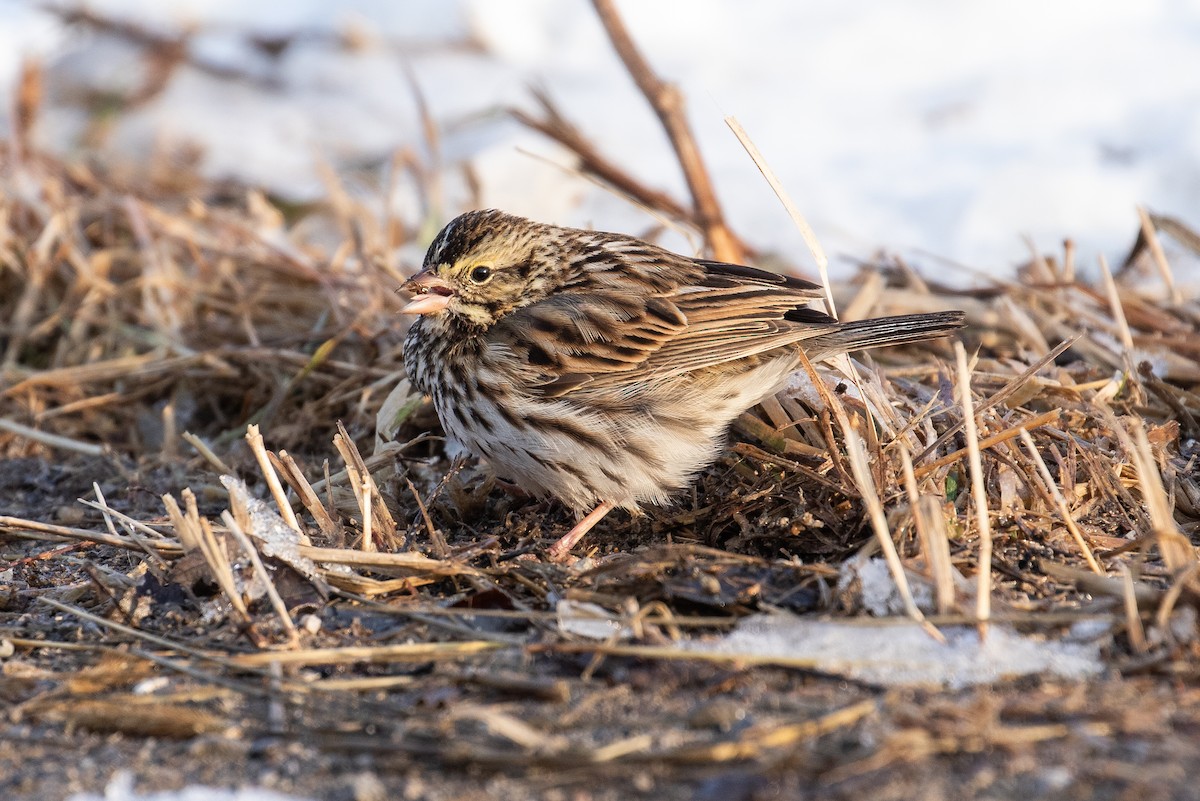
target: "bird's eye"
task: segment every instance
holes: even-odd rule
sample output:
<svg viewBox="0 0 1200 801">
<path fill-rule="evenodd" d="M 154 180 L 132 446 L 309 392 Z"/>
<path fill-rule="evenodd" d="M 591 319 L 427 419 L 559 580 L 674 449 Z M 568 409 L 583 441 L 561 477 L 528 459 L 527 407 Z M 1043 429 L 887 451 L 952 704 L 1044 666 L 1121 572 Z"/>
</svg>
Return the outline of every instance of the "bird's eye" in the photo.
<svg viewBox="0 0 1200 801">
<path fill-rule="evenodd" d="M 481 265 L 476 267 L 471 271 L 470 276 L 471 280 L 475 283 L 480 284 L 487 282 L 492 276 L 492 271 L 490 267 Z"/>
</svg>

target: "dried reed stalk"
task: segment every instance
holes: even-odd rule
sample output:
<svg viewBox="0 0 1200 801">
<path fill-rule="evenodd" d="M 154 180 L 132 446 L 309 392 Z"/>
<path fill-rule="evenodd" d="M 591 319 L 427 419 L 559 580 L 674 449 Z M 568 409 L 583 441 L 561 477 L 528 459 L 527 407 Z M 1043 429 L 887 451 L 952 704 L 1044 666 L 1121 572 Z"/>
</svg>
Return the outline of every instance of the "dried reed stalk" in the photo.
<svg viewBox="0 0 1200 801">
<path fill-rule="evenodd" d="M 593 6 L 614 48 L 637 85 L 656 113 L 671 142 L 693 199 L 695 217 L 715 258 L 722 261 L 738 264 L 745 262 L 745 254 L 727 225 L 713 186 L 686 118 L 684 98 L 678 87 L 659 79 L 630 36 L 612 0 L 593 0 Z"/>
</svg>

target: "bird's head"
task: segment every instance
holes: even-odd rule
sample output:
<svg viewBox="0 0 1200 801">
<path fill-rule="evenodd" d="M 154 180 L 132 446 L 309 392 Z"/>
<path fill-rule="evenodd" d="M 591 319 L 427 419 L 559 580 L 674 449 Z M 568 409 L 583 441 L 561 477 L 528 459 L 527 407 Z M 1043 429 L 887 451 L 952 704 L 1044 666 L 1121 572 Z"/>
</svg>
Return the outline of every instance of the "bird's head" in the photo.
<svg viewBox="0 0 1200 801">
<path fill-rule="evenodd" d="M 401 311 L 407 314 L 430 315 L 451 315 L 474 326 L 487 328 L 513 310 L 542 299 L 557 287 L 554 255 L 554 228 L 495 210 L 471 211 L 454 219 L 435 237 L 426 254 L 421 271 L 401 287 L 415 296 Z"/>
</svg>

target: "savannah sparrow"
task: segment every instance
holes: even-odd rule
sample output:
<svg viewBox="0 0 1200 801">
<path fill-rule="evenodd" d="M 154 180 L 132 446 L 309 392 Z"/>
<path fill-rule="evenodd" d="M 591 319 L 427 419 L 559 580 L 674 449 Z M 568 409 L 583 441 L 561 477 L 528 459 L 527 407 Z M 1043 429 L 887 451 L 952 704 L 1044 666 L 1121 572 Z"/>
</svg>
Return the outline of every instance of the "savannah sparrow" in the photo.
<svg viewBox="0 0 1200 801">
<path fill-rule="evenodd" d="M 467 212 L 450 222 L 431 243 L 420 272 L 402 286 L 415 296 L 401 311 L 419 316 L 408 332 L 404 348 L 407 371 L 418 390 L 431 396 L 446 434 L 533 495 L 555 497 L 580 514 L 592 510 L 550 549 L 550 558 L 560 560 L 607 513 L 618 506 L 635 512 L 641 504 L 664 504 L 718 456 L 731 420 L 776 390 L 800 364 L 800 347 L 814 361 L 857 349 L 911 342 L 941 335 L 962 326 L 963 313 L 954 311 L 842 323 L 805 305 L 822 294 L 818 285 L 752 268 L 682 256 L 629 236 L 545 225 L 495 210 Z"/>
</svg>

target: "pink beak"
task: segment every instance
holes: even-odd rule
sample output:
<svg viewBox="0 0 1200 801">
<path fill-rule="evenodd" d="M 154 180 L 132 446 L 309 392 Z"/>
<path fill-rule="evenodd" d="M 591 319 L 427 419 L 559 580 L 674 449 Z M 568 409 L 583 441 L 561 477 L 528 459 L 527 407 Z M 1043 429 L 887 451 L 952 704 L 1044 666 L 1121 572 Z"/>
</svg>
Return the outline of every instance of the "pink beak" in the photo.
<svg viewBox="0 0 1200 801">
<path fill-rule="evenodd" d="M 401 313 L 423 315 L 442 311 L 446 309 L 454 293 L 453 287 L 431 270 L 426 269 L 411 278 L 402 285 L 401 289 L 412 293 L 415 297 L 401 309 Z"/>
</svg>

